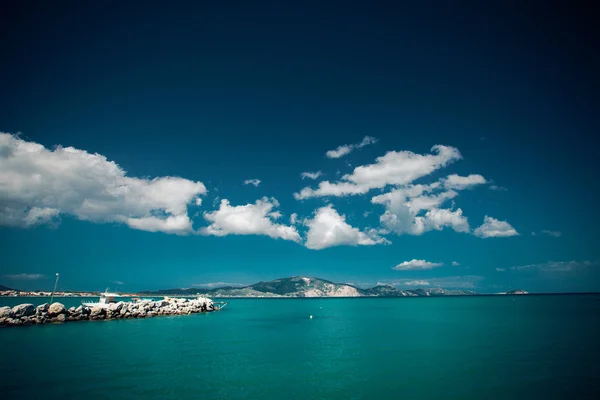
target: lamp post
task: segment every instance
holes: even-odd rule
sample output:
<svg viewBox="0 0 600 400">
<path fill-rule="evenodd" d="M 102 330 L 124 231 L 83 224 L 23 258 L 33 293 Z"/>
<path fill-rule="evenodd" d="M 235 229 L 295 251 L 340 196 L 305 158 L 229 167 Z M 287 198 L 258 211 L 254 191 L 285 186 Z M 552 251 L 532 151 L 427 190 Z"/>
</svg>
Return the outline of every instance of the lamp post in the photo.
<svg viewBox="0 0 600 400">
<path fill-rule="evenodd" d="M 53 297 L 56 290 L 57 285 L 59 278 L 59 273 L 56 273 L 56 279 L 55 283 L 54 288 L 51 295 L 50 303 L 51 305 L 53 301 Z"/>
</svg>

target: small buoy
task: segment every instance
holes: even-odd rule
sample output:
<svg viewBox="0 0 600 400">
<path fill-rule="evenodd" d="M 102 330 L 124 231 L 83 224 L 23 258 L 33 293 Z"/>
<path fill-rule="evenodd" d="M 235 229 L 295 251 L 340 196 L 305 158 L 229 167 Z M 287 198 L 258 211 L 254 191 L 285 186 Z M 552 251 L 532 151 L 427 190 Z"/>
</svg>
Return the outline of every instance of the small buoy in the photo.
<svg viewBox="0 0 600 400">
<path fill-rule="evenodd" d="M 311 314 L 309 318 L 312 319 L 313 317 Z"/>
</svg>

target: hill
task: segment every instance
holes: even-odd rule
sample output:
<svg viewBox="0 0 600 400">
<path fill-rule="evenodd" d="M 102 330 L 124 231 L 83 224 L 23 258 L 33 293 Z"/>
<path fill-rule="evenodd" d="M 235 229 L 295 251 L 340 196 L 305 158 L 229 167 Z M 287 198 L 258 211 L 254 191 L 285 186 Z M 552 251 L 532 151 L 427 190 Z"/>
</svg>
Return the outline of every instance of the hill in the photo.
<svg viewBox="0 0 600 400">
<path fill-rule="evenodd" d="M 320 278 L 297 276 L 296 277 L 282 278 L 271 281 L 261 282 L 243 287 L 224 287 L 213 289 L 192 288 L 180 289 L 171 289 L 152 291 L 142 291 L 141 294 L 150 295 L 190 295 L 201 294 L 213 297 L 399 297 L 432 296 L 467 295 L 475 295 L 475 292 L 466 290 L 427 289 L 407 290 L 401 290 L 395 287 L 387 285 L 379 285 L 372 288 L 363 289 L 347 284 L 334 283 Z"/>
</svg>

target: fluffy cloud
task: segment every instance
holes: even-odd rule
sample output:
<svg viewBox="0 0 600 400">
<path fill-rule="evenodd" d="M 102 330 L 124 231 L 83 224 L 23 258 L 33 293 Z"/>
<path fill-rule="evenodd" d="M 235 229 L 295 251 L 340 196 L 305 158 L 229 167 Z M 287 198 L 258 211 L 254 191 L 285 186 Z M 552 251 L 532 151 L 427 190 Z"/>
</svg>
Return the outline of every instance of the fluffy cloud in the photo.
<svg viewBox="0 0 600 400">
<path fill-rule="evenodd" d="M 517 231 L 506 221 L 500 221 L 494 218 L 485 215 L 484 219 L 484 223 L 474 231 L 475 235 L 483 238 L 496 237 L 507 237 L 512 236 L 519 235 Z"/>
<path fill-rule="evenodd" d="M 456 261 L 453 261 L 451 265 L 454 266 L 460 266 L 460 263 Z"/>
<path fill-rule="evenodd" d="M 453 210 L 434 208 L 428 211 L 422 216 L 418 216 L 407 206 L 399 207 L 395 212 L 387 209 L 380 218 L 380 221 L 385 230 L 399 235 L 404 234 L 419 235 L 432 230 L 441 230 L 445 227 L 449 227 L 457 232 L 469 232 L 470 230 L 467 218 L 462 215 L 462 209 Z"/>
<path fill-rule="evenodd" d="M 322 174 L 322 171 L 318 171 L 314 172 L 302 172 L 301 174 L 301 178 L 304 179 L 310 179 L 315 180 L 319 178 Z"/>
<path fill-rule="evenodd" d="M 305 220 L 305 224 L 309 229 L 306 238 L 306 248 L 317 250 L 340 245 L 373 245 L 387 242 L 385 239 L 378 237 L 374 231 L 364 233 L 348 224 L 345 220 L 345 216 L 338 214 L 331 204 L 318 209 L 312 219 Z"/>
<path fill-rule="evenodd" d="M 222 199 L 218 210 L 211 212 L 204 212 L 204 218 L 211 223 L 208 227 L 201 228 L 200 233 L 202 234 L 218 236 L 235 235 L 264 235 L 274 238 L 279 238 L 300 243 L 301 239 L 295 227 L 276 223 L 274 221 L 282 215 L 277 211 L 272 210 L 280 205 L 275 198 L 264 198 L 257 200 L 254 204 L 250 204 L 239 206 L 231 206 L 227 199 Z"/>
<path fill-rule="evenodd" d="M 443 266 L 443 263 L 438 263 L 430 262 L 423 260 L 414 259 L 412 260 L 403 262 L 392 268 L 394 270 L 403 270 L 401 271 L 410 270 L 426 270 L 435 268 Z"/>
<path fill-rule="evenodd" d="M 39 144 L 23 140 L 14 135 L 0 132 L 0 225 L 25 227 L 54 221 L 61 213 L 73 215 L 82 220 L 97 222 L 112 222 L 123 223 L 136 229 L 182 234 L 192 232 L 192 224 L 187 214 L 187 206 L 207 191 L 202 183 L 176 177 L 160 177 L 152 179 L 129 177 L 123 169 L 100 154 L 93 154 L 70 147 L 60 147 L 50 150 Z"/>
<path fill-rule="evenodd" d="M 22 273 L 20 274 L 13 274 L 3 275 L 2 277 L 7 279 L 14 280 L 37 280 L 44 279 L 46 275 L 40 274 L 30 274 Z"/>
<path fill-rule="evenodd" d="M 481 175 L 477 174 L 472 174 L 468 176 L 460 176 L 456 174 L 448 175 L 443 181 L 444 185 L 447 189 L 452 189 L 461 190 L 469 188 L 476 185 L 484 184 L 488 181 Z"/>
<path fill-rule="evenodd" d="M 344 156 L 356 149 L 364 147 L 368 145 L 376 143 L 377 139 L 373 137 L 369 136 L 365 136 L 361 142 L 357 144 L 350 144 L 342 145 L 335 149 L 334 150 L 330 150 L 325 153 L 328 158 L 339 158 Z M 312 178 L 315 179 L 317 178 Z"/>
<path fill-rule="evenodd" d="M 408 281 L 404 282 L 404 285 L 409 286 L 429 286 L 431 285 L 430 282 L 423 280 L 414 280 L 412 281 Z"/>
<path fill-rule="evenodd" d="M 244 185 L 255 185 L 253 186 L 258 187 L 261 182 L 261 180 L 257 179 L 249 179 L 244 181 Z"/>
<path fill-rule="evenodd" d="M 598 262 L 582 261 L 563 261 L 561 262 L 548 262 L 544 263 L 515 266 L 511 267 L 511 270 L 516 271 L 530 271 L 553 272 L 567 272 L 581 269 L 592 266 L 598 264 Z"/>
<path fill-rule="evenodd" d="M 293 195 L 297 200 L 313 197 L 355 195 L 367 193 L 370 189 L 383 188 L 389 185 L 407 185 L 417 179 L 430 174 L 436 170 L 462 158 L 458 149 L 448 146 L 436 145 L 431 148 L 433 154 L 422 155 L 407 151 L 392 151 L 377 159 L 374 164 L 356 167 L 352 173 L 342 176 L 341 181 L 332 183 L 328 181 L 320 182 L 317 189 L 306 187 Z"/>
<path fill-rule="evenodd" d="M 507 270 L 504 268 L 496 268 L 495 270 L 498 272 L 504 272 Z"/>
<path fill-rule="evenodd" d="M 290 223 L 291 225 L 295 225 L 298 219 L 298 214 L 296 213 L 294 213 L 290 215 Z"/>
<path fill-rule="evenodd" d="M 490 190 L 497 191 L 507 191 L 508 189 L 502 186 L 494 185 L 490 185 L 489 188 Z"/>
</svg>

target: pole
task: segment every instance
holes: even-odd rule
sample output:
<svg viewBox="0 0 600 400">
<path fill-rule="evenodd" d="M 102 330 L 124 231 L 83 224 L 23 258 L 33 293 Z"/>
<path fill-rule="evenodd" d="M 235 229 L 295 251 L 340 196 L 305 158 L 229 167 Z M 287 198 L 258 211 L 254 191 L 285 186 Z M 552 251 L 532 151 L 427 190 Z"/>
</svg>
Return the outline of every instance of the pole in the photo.
<svg viewBox="0 0 600 400">
<path fill-rule="evenodd" d="M 51 305 L 53 301 L 53 297 L 57 287 L 57 285 L 59 278 L 59 273 L 56 273 L 56 279 L 55 283 L 54 288 L 51 295 L 50 303 Z"/>
</svg>

